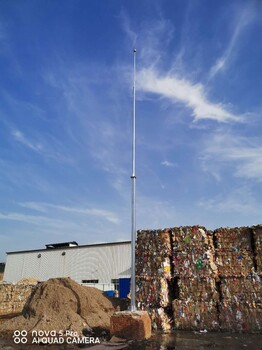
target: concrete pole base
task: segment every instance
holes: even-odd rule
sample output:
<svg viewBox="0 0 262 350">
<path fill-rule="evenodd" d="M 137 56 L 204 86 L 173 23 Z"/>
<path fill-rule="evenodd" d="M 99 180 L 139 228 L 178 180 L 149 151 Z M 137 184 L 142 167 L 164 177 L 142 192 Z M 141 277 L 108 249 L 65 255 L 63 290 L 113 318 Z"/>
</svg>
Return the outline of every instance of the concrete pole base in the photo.
<svg viewBox="0 0 262 350">
<path fill-rule="evenodd" d="M 110 322 L 110 332 L 112 336 L 114 336 L 130 340 L 137 340 L 139 341 L 151 338 L 151 319 L 146 311 L 120 311 L 122 312 L 117 312 L 111 317 Z"/>
</svg>

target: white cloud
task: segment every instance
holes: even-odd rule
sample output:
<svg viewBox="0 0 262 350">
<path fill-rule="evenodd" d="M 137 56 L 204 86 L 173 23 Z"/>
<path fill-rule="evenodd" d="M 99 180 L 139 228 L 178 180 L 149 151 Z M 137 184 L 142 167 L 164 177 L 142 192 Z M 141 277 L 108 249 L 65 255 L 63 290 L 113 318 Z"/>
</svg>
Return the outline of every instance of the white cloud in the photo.
<svg viewBox="0 0 262 350">
<path fill-rule="evenodd" d="M 68 149 L 65 149 L 65 144 L 50 134 L 39 133 L 39 131 L 35 132 L 37 138 L 41 140 L 41 142 L 35 142 L 26 137 L 24 133 L 17 129 L 11 131 L 12 137 L 18 142 L 48 159 L 52 159 L 60 163 L 65 163 L 69 165 L 74 165 L 75 161 L 69 154 Z"/>
<path fill-rule="evenodd" d="M 154 229 L 170 227 L 182 224 L 185 219 L 179 210 L 179 208 L 174 207 L 173 203 L 167 200 L 163 200 L 152 196 L 145 196 L 141 193 L 139 193 L 137 199 L 137 229 Z"/>
<path fill-rule="evenodd" d="M 128 46 L 132 48 L 136 46 L 139 57 L 139 63 L 145 65 L 151 64 L 151 66 L 157 64 L 162 58 L 165 53 L 165 50 L 169 45 L 173 37 L 174 31 L 175 30 L 172 21 L 165 19 L 161 15 L 153 20 L 142 21 L 139 25 L 134 26 L 128 15 L 122 10 L 120 17 L 121 23 L 129 42 Z"/>
<path fill-rule="evenodd" d="M 215 77 L 219 72 L 225 70 L 230 61 L 234 52 L 235 49 L 236 51 L 238 41 L 241 34 L 246 26 L 251 22 L 255 15 L 254 10 L 253 8 L 249 6 L 251 4 L 249 4 L 243 8 L 239 14 L 238 10 L 236 14 L 237 21 L 234 27 L 233 33 L 231 37 L 227 47 L 221 56 L 222 57 L 219 57 L 215 63 L 211 68 L 209 74 L 209 79 L 211 79 Z"/>
<path fill-rule="evenodd" d="M 214 167 L 221 170 L 223 167 L 234 168 L 233 172 L 236 177 L 239 177 L 254 180 L 258 182 L 262 182 L 262 144 L 260 139 L 248 137 L 242 137 L 228 133 L 217 132 L 219 133 L 213 135 L 209 139 L 205 141 L 204 149 L 201 156 L 205 169 L 212 171 Z"/>
<path fill-rule="evenodd" d="M 209 210 L 224 213 L 234 213 L 241 214 L 246 216 L 250 215 L 251 218 L 256 217 L 261 214 L 262 207 L 261 203 L 258 203 L 250 189 L 245 187 L 241 187 L 229 193 L 225 194 L 221 194 L 211 199 L 203 199 L 199 201 L 198 205 L 206 210 Z"/>
<path fill-rule="evenodd" d="M 37 216 L 18 213 L 14 212 L 9 212 L 11 213 L 0 213 L 0 220 L 15 221 L 22 222 L 30 225 L 34 225 L 42 228 L 45 227 L 51 229 L 55 229 L 59 231 L 62 231 L 65 226 L 68 229 L 75 230 L 80 228 L 78 225 L 73 223 L 69 221 L 50 218 L 42 216 Z"/>
<path fill-rule="evenodd" d="M 227 50 L 225 54 L 217 60 L 215 64 L 211 67 L 209 75 L 209 79 L 213 78 L 218 72 L 224 69 L 227 60 L 228 60 L 230 53 L 231 50 Z"/>
<path fill-rule="evenodd" d="M 46 212 L 49 210 L 47 209 L 57 210 L 65 212 L 78 214 L 96 217 L 103 219 L 115 224 L 118 224 L 120 220 L 119 219 L 118 217 L 114 212 L 102 209 L 94 208 L 85 208 L 66 206 L 62 205 L 58 205 L 47 203 L 30 202 L 27 202 L 23 203 L 19 203 L 20 206 L 42 212 Z"/>
<path fill-rule="evenodd" d="M 164 161 L 163 162 L 162 160 L 161 165 L 168 167 L 176 167 L 176 164 L 168 161 L 166 160 Z"/>
<path fill-rule="evenodd" d="M 140 39 L 138 49 L 139 58 L 144 64 L 149 65 L 154 65 L 158 63 L 166 53 L 166 49 L 167 49 L 173 37 L 174 31 L 174 27 L 171 21 L 162 18 L 149 22 L 146 25 L 144 22 L 140 35 L 137 37 Z"/>
<path fill-rule="evenodd" d="M 20 142 L 21 143 L 31 149 L 37 152 L 41 152 L 43 149 L 42 145 L 38 143 L 35 143 L 30 140 L 27 138 L 25 136 L 21 131 L 17 130 L 13 130 L 12 135 L 16 141 Z"/>
<path fill-rule="evenodd" d="M 219 122 L 231 122 L 229 121 L 240 122 L 244 120 L 243 116 L 236 115 L 227 110 L 223 104 L 213 103 L 208 100 L 203 85 L 201 84 L 194 84 L 186 80 L 177 78 L 175 75 L 168 75 L 160 77 L 151 67 L 147 69 L 144 69 L 138 72 L 138 83 L 137 85 L 140 90 L 157 94 L 174 102 L 179 102 L 185 104 L 186 107 L 191 109 L 194 121 L 205 119 L 210 119 Z"/>
<path fill-rule="evenodd" d="M 47 211 L 47 209 L 46 205 L 43 205 L 43 203 L 30 202 L 27 202 L 23 203 L 17 203 L 22 207 L 30 209 L 44 213 L 48 212 Z"/>
<path fill-rule="evenodd" d="M 130 24 L 130 20 L 126 13 L 125 13 L 122 8 L 121 14 L 120 12 L 120 17 L 123 28 L 125 33 L 132 43 L 133 47 L 135 47 L 137 39 L 137 34 L 132 29 Z"/>
<path fill-rule="evenodd" d="M 63 61 L 55 72 L 51 70 L 45 75 L 45 80 L 55 93 L 57 88 L 61 97 L 61 115 L 63 115 L 63 128 L 65 128 L 66 137 L 72 146 L 68 153 L 70 154 L 74 148 L 78 150 L 75 159 L 79 159 L 79 168 L 88 161 L 92 162 L 92 168 L 99 169 L 105 172 L 106 177 L 110 180 L 109 185 L 122 196 L 122 192 L 118 185 L 129 178 L 128 170 L 129 157 L 131 162 L 131 115 L 132 108 L 130 103 L 131 99 L 126 100 L 126 95 L 122 95 L 123 85 L 122 78 L 128 69 L 121 68 L 124 72 L 119 79 L 119 73 L 114 66 L 110 68 L 95 64 L 95 63 L 70 67 Z M 102 84 L 104 89 L 96 88 Z M 79 153 L 79 148 L 84 151 Z M 115 82 L 112 86 L 112 78 Z M 130 118 L 127 117 L 130 112 Z"/>
</svg>

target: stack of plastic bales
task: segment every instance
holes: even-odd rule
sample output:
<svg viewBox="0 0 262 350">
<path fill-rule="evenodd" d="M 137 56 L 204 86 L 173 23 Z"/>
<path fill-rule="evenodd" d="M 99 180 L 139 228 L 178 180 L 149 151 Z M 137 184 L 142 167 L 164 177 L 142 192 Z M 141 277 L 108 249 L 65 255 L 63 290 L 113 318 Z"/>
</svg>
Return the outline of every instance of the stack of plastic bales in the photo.
<svg viewBox="0 0 262 350">
<path fill-rule="evenodd" d="M 261 328 L 261 309 L 260 305 L 261 295 L 261 285 L 259 277 L 255 272 L 254 263 L 254 259 L 252 247 L 252 230 L 247 227 L 241 227 L 239 228 L 221 228 L 214 231 L 214 240 L 216 247 L 216 261 L 221 281 L 220 288 L 221 300 L 219 304 L 219 312 L 220 328 L 223 330 L 248 331 L 259 331 Z"/>
<path fill-rule="evenodd" d="M 257 225 L 252 227 L 253 237 L 254 241 L 255 257 L 257 272 L 260 275 L 262 275 L 262 225 Z"/>
<path fill-rule="evenodd" d="M 148 230 L 144 230 L 138 231 L 136 250 L 136 299 L 138 303 L 138 309 L 147 310 L 151 316 L 153 327 L 168 331 L 171 329 L 171 321 L 169 313 L 171 302 L 169 295 L 169 285 L 171 278 L 171 267 L 170 263 L 171 251 L 171 246 L 170 235 L 168 229 L 163 230 L 156 230 L 152 231 Z"/>
<path fill-rule="evenodd" d="M 218 329 L 217 302 L 219 298 L 216 285 L 218 270 L 214 260 L 214 255 L 215 251 L 213 243 L 212 233 L 207 231 L 204 227 L 196 226 L 190 227 L 186 227 L 172 228 L 173 266 L 172 269 L 174 275 L 177 279 L 179 294 L 177 298 L 173 300 L 173 315 L 176 329 L 194 329 L 198 330 L 203 329 L 214 330 Z"/>
<path fill-rule="evenodd" d="M 151 316 L 153 327 L 169 331 L 174 324 L 175 329 L 188 330 L 224 330 L 256 332 L 262 332 L 262 298 L 261 283 L 262 263 L 262 225 L 258 225 L 251 228 L 246 227 L 234 228 L 221 228 L 211 232 L 200 226 L 189 226 L 158 230 L 144 230 L 138 231 L 136 251 L 136 297 L 139 309 L 147 310 Z"/>
</svg>

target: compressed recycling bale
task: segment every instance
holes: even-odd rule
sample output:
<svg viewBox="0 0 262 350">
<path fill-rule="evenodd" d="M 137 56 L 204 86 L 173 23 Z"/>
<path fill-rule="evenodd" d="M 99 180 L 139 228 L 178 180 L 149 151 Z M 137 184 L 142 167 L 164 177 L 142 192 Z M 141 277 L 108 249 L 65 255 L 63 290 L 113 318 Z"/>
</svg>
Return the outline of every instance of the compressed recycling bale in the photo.
<svg viewBox="0 0 262 350">
<path fill-rule="evenodd" d="M 136 271 L 136 275 L 137 277 L 146 278 L 149 276 L 158 278 L 159 277 L 164 277 L 167 279 L 171 279 L 171 270 L 170 259 L 165 257 L 153 256 L 145 253 L 142 255 L 137 255 Z"/>
<path fill-rule="evenodd" d="M 217 303 L 213 301 L 209 302 L 183 301 L 177 299 L 173 301 L 173 313 L 175 328 L 181 330 L 204 330 L 213 331 L 219 329 L 218 317 L 217 312 Z"/>
<path fill-rule="evenodd" d="M 168 284 L 167 280 L 164 278 L 153 278 L 147 277 L 149 278 L 136 278 L 136 299 L 138 303 L 138 307 L 141 308 L 146 306 L 155 307 L 167 307 L 170 303 Z"/>
<path fill-rule="evenodd" d="M 170 280 L 171 276 L 171 268 L 170 264 L 171 248 L 171 244 L 170 237 L 168 229 L 161 230 L 142 230 L 138 231 L 137 237 L 136 252 L 136 275 L 139 277 L 164 277 Z"/>
<path fill-rule="evenodd" d="M 215 261 L 218 268 L 218 274 L 223 277 L 238 276 L 246 276 L 251 273 L 252 269 L 254 269 L 254 263 L 252 254 L 248 251 L 243 250 L 240 252 L 235 251 L 231 251 L 225 250 L 227 251 L 218 250 Z"/>
<path fill-rule="evenodd" d="M 234 251 L 223 251 L 221 250 L 216 252 L 216 257 L 215 262 L 217 266 L 218 270 L 218 275 L 224 277 L 239 276 L 245 276 L 249 275 L 254 268 L 254 263 L 253 256 L 250 252 L 242 250 L 238 252 Z"/>
<path fill-rule="evenodd" d="M 172 329 L 172 322 L 173 324 L 172 318 L 169 313 L 169 310 L 166 308 L 161 307 L 157 308 L 150 308 L 147 310 L 150 316 L 152 323 L 152 325 L 153 329 L 157 329 L 161 330 L 166 333 L 170 332 Z"/>
<path fill-rule="evenodd" d="M 168 282 L 171 278 L 171 266 L 170 262 L 171 248 L 170 234 L 167 228 L 162 230 L 156 230 L 152 231 L 146 230 L 142 230 L 138 231 L 136 249 L 136 288 L 137 300 L 140 306 L 146 307 L 150 306 L 155 307 L 164 307 L 170 304 L 168 293 Z"/>
<path fill-rule="evenodd" d="M 158 230 L 139 230 L 137 233 L 137 245 L 145 251 L 147 251 L 153 253 L 157 251 L 159 256 L 169 256 L 171 253 L 171 245 L 169 229 L 160 229 Z"/>
<path fill-rule="evenodd" d="M 179 291 L 179 300 L 186 300 L 203 301 L 207 302 L 214 301 L 219 301 L 219 296 L 216 285 L 216 279 L 209 277 L 189 277 L 187 278 L 183 278 L 179 279 L 178 283 Z"/>
<path fill-rule="evenodd" d="M 180 227 L 169 229 L 171 230 L 172 238 L 173 251 L 190 250 L 193 248 L 197 250 L 197 249 L 203 252 L 208 249 L 213 249 L 213 239 L 211 231 L 207 231 L 204 227 L 200 226 L 183 226 L 185 227 Z"/>
<path fill-rule="evenodd" d="M 240 303 L 238 302 L 232 302 L 224 301 L 219 304 L 219 317 L 220 329 L 227 331 L 229 330 L 234 331 L 242 331 L 258 333 L 262 333 L 262 304 L 251 303 L 245 301 Z"/>
<path fill-rule="evenodd" d="M 194 249 L 189 252 L 185 251 L 179 252 L 177 251 L 173 253 L 173 264 L 174 276 L 185 277 L 183 278 L 192 277 L 209 277 L 216 278 L 218 275 L 218 269 L 216 264 L 214 260 L 214 255 L 209 251 L 211 250 L 206 250 L 203 254 L 196 252 Z"/>
<path fill-rule="evenodd" d="M 258 304 L 262 303 L 262 290 L 261 279 L 256 273 L 252 273 L 246 277 L 237 277 L 221 278 L 221 284 L 220 286 L 221 290 L 221 294 L 222 300 L 227 301 L 232 301 L 242 303 L 240 302 L 254 303 Z"/>
<path fill-rule="evenodd" d="M 169 229 L 164 229 L 162 230 L 142 230 L 138 231 L 136 249 L 136 298 L 139 309 L 148 311 L 154 328 L 160 329 L 166 332 L 171 329 L 171 322 L 170 318 L 164 309 L 172 304 L 169 295 L 169 289 L 168 284 L 170 281 L 172 276 L 170 259 L 172 251 Z"/>
<path fill-rule="evenodd" d="M 214 233 L 215 248 L 221 249 L 224 250 L 230 250 L 235 249 L 238 251 L 242 249 L 251 251 L 252 249 L 252 243 L 251 239 L 252 235 L 252 231 L 251 228 L 247 227 L 236 227 L 234 228 L 220 228 L 215 230 Z"/>
<path fill-rule="evenodd" d="M 214 261 L 214 255 L 215 251 L 213 243 L 213 237 L 211 232 L 206 230 L 204 227 L 196 226 L 187 226 L 185 227 L 171 228 L 173 252 L 172 256 L 173 270 L 174 275 L 182 278 L 193 277 L 211 277 L 216 278 L 218 269 Z"/>
<path fill-rule="evenodd" d="M 170 306 L 166 307 L 162 307 L 150 305 L 146 304 L 138 303 L 138 307 L 140 310 L 147 311 L 150 317 L 152 324 L 152 328 L 156 330 L 157 329 L 166 332 L 166 333 L 171 331 L 173 323 L 172 312 L 171 308 Z"/>
<path fill-rule="evenodd" d="M 253 236 L 255 249 L 255 257 L 257 272 L 258 274 L 262 275 L 262 225 L 257 225 L 252 227 Z"/>
<path fill-rule="evenodd" d="M 225 277 L 238 276 L 248 276 L 254 267 L 254 260 L 252 246 L 252 232 L 250 228 L 246 227 L 241 227 L 239 228 L 220 228 L 214 231 L 215 250 L 215 261 L 218 268 L 218 272 L 219 276 Z"/>
</svg>

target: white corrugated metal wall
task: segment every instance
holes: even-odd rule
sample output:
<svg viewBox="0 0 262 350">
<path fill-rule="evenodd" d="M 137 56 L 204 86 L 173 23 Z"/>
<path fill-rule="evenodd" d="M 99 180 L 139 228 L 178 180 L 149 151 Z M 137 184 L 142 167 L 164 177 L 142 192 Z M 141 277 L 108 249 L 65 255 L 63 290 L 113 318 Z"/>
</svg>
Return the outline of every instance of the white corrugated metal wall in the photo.
<svg viewBox="0 0 262 350">
<path fill-rule="evenodd" d="M 120 274 L 129 269 L 131 265 L 131 242 L 121 242 L 119 243 L 84 246 L 65 248 L 40 250 L 36 251 L 16 252 L 8 253 L 7 258 L 4 276 L 4 281 L 15 283 L 24 278 L 35 278 L 42 281 L 55 277 L 70 277 L 79 283 L 83 280 L 99 280 L 99 283 L 111 283 L 111 279 L 118 279 Z"/>
</svg>

